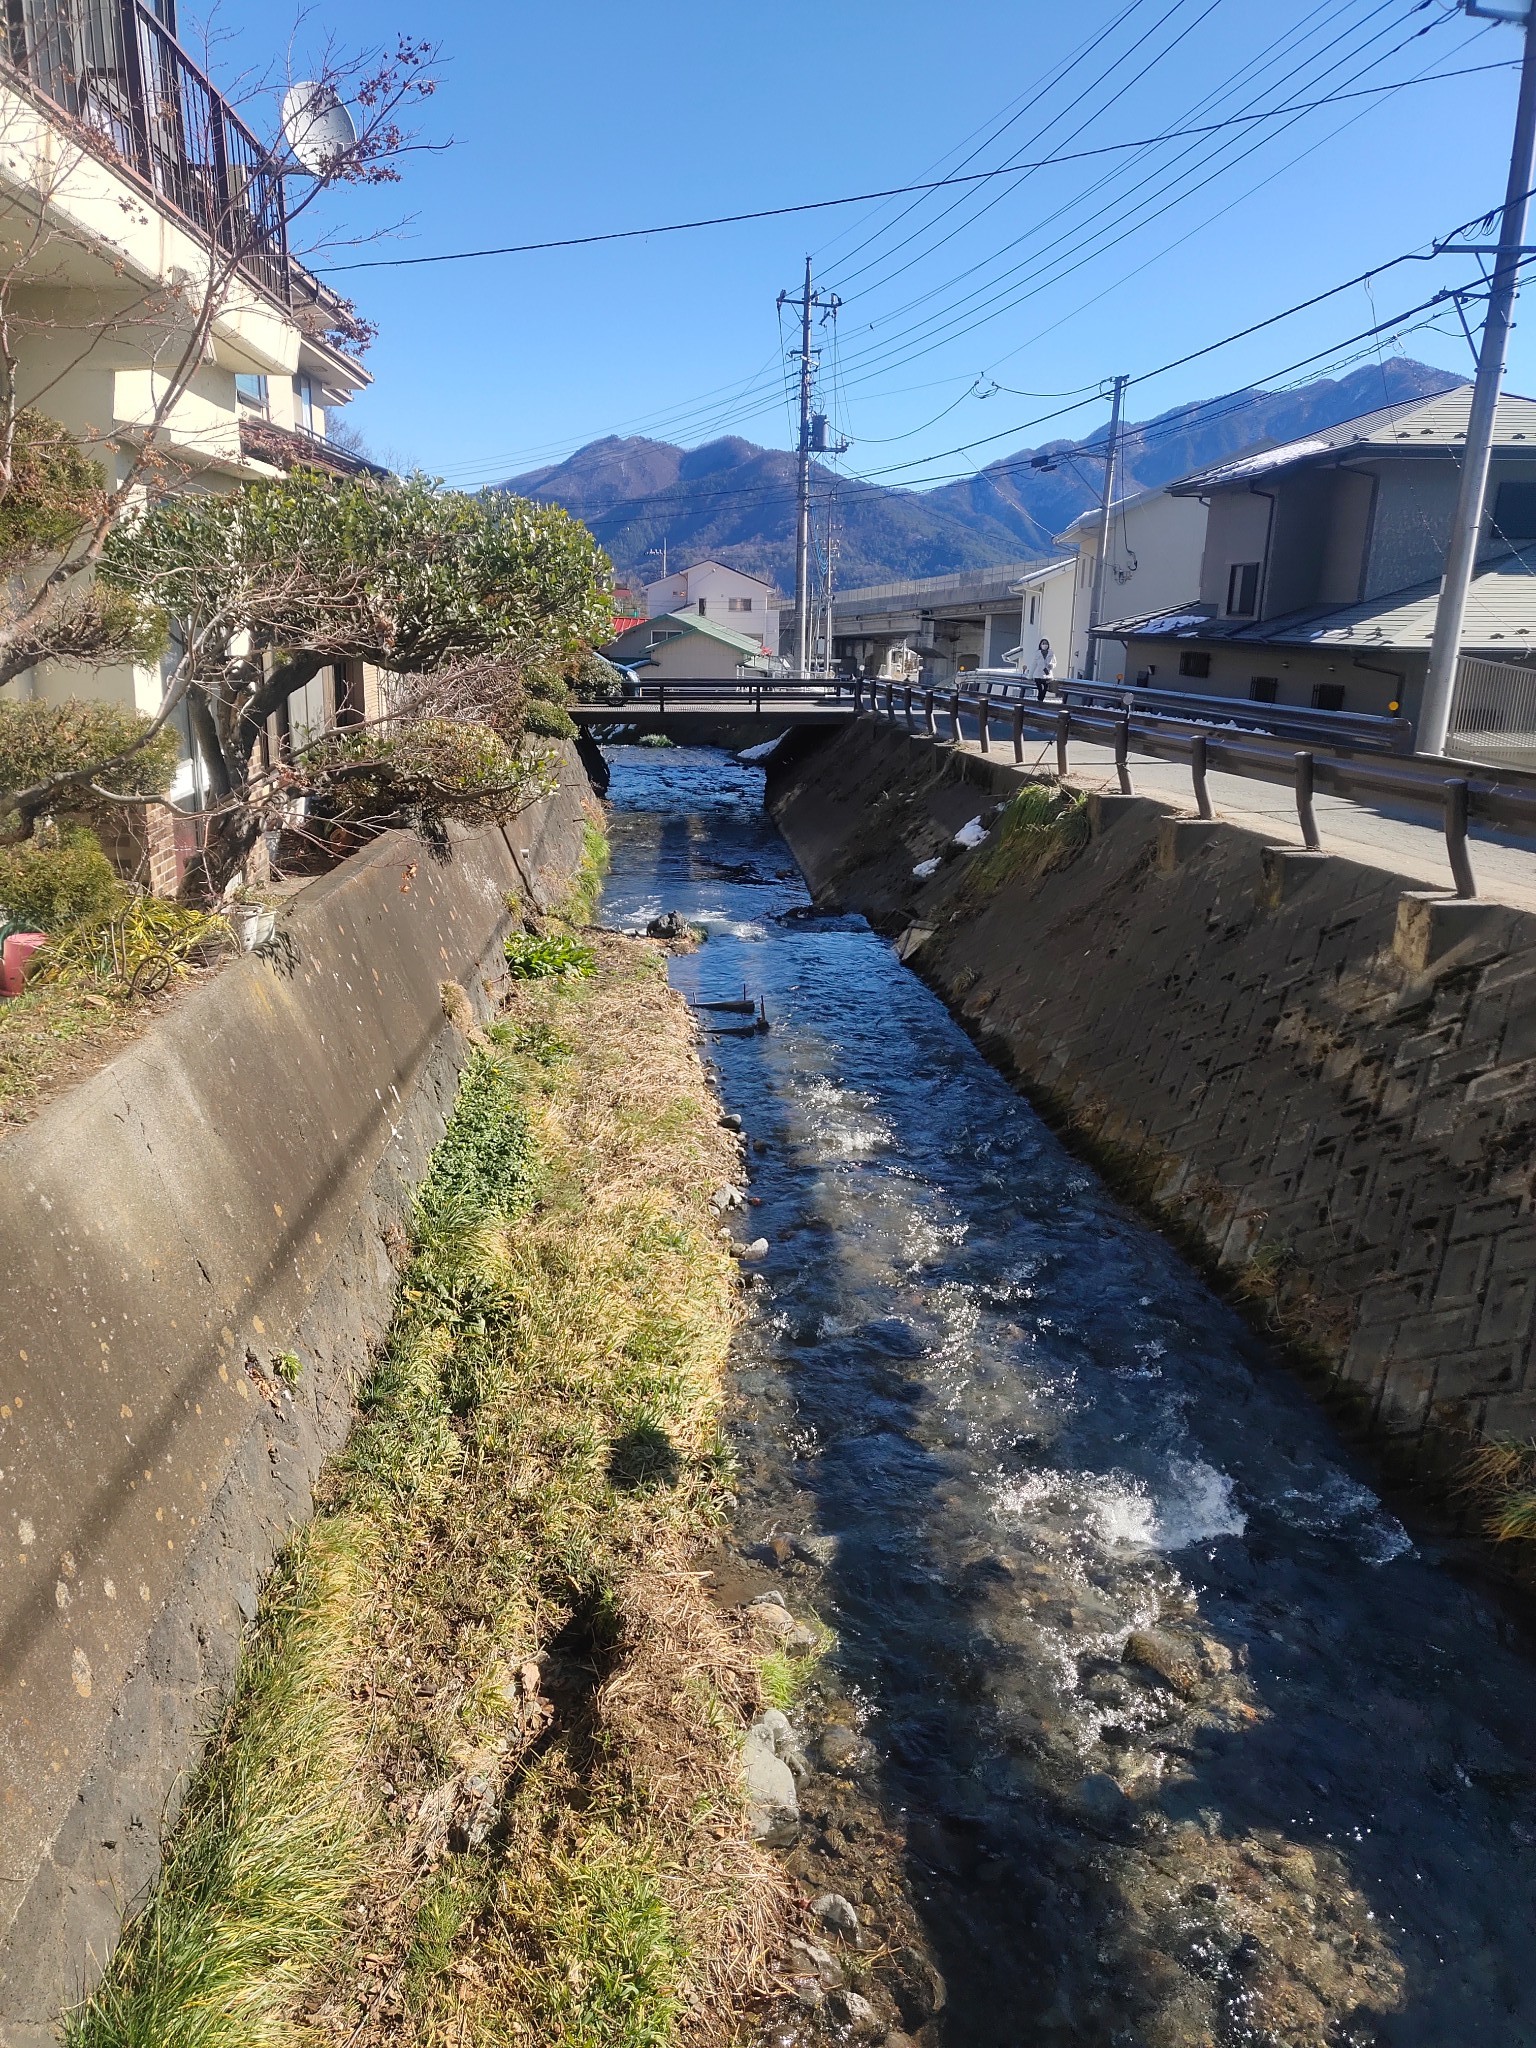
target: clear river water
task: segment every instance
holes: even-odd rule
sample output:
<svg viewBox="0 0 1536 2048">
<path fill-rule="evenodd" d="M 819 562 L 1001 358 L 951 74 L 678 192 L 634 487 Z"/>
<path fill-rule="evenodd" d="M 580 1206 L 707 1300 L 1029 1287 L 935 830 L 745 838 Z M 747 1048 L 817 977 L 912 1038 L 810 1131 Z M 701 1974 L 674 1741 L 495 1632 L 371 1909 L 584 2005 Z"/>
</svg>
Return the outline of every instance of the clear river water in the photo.
<svg viewBox="0 0 1536 2048">
<path fill-rule="evenodd" d="M 762 806 L 762 773 L 716 751 L 613 749 L 612 866 L 602 917 L 630 928 L 671 909 L 707 928 L 708 943 L 672 964 L 673 983 L 693 1000 L 760 996 L 772 1029 L 709 1041 L 723 1099 L 752 1140 L 753 1197 L 743 1228 L 771 1243 L 736 1359 L 742 1542 L 787 1536 L 817 1561 L 816 1605 L 838 1638 L 830 1669 L 872 1749 L 873 1793 L 902 1826 L 909 1889 L 948 1995 L 923 2037 L 957 2048 L 1191 2048 L 1200 2043 L 1508 2048 L 1536 2043 L 1536 1686 L 1522 1625 L 1388 1512 L 1353 1453 L 1265 1344 L 1060 1144 L 883 939 L 856 918 L 817 916 L 792 857 Z"/>
</svg>

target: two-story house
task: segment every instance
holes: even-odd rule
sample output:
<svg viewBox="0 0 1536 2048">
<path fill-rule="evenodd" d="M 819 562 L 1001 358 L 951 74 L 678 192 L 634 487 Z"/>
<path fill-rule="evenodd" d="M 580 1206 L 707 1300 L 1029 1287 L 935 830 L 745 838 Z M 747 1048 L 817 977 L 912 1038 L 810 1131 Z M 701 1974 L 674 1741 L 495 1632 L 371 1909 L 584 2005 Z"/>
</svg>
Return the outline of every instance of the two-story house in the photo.
<svg viewBox="0 0 1536 2048">
<path fill-rule="evenodd" d="M 632 624 L 601 652 L 618 667 L 639 672 L 642 682 L 739 680 L 773 673 L 773 660 L 755 637 L 736 632 L 701 609 L 684 609 L 670 614 L 662 613 Z"/>
<path fill-rule="evenodd" d="M 1470 409 L 1469 385 L 1424 400 L 1382 409 L 1286 445 L 1210 468 L 1169 487 L 1173 496 L 1205 504 L 1207 515 L 1202 564 L 1195 599 L 1149 615 L 1106 623 L 1104 637 L 1125 644 L 1128 663 L 1161 687 L 1334 710 L 1417 716 Z M 1536 401 L 1509 395 L 1499 404 L 1482 546 L 1466 614 L 1463 653 L 1503 664 L 1525 663 L 1536 649 Z"/>
<path fill-rule="evenodd" d="M 781 606 L 772 584 L 713 560 L 705 560 L 646 585 L 647 613 L 652 618 L 686 611 L 707 619 L 740 636 L 754 640 L 765 653 L 778 654 Z"/>
</svg>

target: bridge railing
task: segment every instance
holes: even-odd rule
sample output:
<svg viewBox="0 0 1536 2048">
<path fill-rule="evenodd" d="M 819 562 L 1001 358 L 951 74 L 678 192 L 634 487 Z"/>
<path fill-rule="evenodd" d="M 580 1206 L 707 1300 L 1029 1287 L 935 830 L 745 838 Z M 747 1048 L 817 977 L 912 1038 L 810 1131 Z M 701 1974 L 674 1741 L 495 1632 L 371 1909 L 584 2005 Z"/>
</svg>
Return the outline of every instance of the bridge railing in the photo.
<svg viewBox="0 0 1536 2048">
<path fill-rule="evenodd" d="M 836 678 L 751 677 L 711 679 L 636 679 L 626 686 L 623 697 L 605 706 L 617 719 L 627 710 L 683 711 L 692 708 L 715 710 L 738 708 L 760 713 L 765 710 L 845 707 L 851 714 L 857 707 L 853 682 Z"/>
<path fill-rule="evenodd" d="M 989 753 L 999 725 L 1007 731 L 1016 764 L 1024 761 L 1026 736 L 1054 744 L 1057 778 L 1067 779 L 1073 739 L 1112 747 L 1119 793 L 1134 795 L 1130 754 L 1187 763 L 1199 816 L 1214 817 L 1207 781 L 1211 770 L 1292 788 L 1304 846 L 1321 851 L 1313 798 L 1320 791 L 1357 803 L 1428 815 L 1442 822 L 1456 895 L 1469 899 L 1477 894 L 1468 848 L 1468 824 L 1473 821 L 1525 835 L 1536 835 L 1536 775 L 1498 768 L 1480 775 L 1442 756 L 1387 757 L 1341 739 L 1299 750 L 1278 734 L 1218 729 L 1160 712 L 997 700 L 980 692 L 865 683 L 859 690 L 860 708 L 936 739 L 962 742 L 966 718 L 975 725 L 982 752 Z"/>
</svg>

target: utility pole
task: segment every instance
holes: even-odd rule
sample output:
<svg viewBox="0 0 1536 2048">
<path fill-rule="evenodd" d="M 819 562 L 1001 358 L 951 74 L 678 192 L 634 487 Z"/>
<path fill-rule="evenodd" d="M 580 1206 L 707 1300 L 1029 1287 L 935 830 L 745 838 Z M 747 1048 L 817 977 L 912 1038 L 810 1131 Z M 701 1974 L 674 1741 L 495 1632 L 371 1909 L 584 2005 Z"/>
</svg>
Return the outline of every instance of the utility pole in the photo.
<svg viewBox="0 0 1536 2048">
<path fill-rule="evenodd" d="M 1440 591 L 1415 745 L 1420 754 L 1443 755 L 1449 733 L 1466 608 L 1483 523 L 1497 406 L 1502 384 L 1524 240 L 1536 145 L 1536 3 L 1517 14 L 1512 5 L 1463 0 L 1467 13 L 1524 22 L 1525 43 L 1507 187 L 1479 351 L 1457 503 Z M 1455 253 L 1485 253 L 1453 243 L 1446 248 Z"/>
<path fill-rule="evenodd" d="M 834 294 L 824 298 L 813 290 L 811 257 L 806 257 L 803 290 L 797 298 L 781 291 L 777 303 L 781 309 L 788 303 L 798 305 L 801 317 L 799 392 L 800 396 L 797 485 L 796 564 L 796 674 L 803 679 L 809 672 L 811 642 L 810 599 L 811 505 L 811 456 L 817 443 L 813 433 L 814 354 L 811 344 L 812 313 L 818 309 L 834 315 L 841 301 Z M 827 447 L 825 421 L 820 422 L 820 447 Z"/>
<path fill-rule="evenodd" d="M 1103 622 L 1105 580 L 1107 575 L 1112 509 L 1117 478 L 1117 461 L 1124 390 L 1130 380 L 1127 375 L 1117 375 L 1113 381 L 1113 395 L 1098 528 L 1098 543 L 1091 597 L 1087 667 L 1088 680 L 1098 681 L 1099 644 L 1092 631 Z"/>
</svg>

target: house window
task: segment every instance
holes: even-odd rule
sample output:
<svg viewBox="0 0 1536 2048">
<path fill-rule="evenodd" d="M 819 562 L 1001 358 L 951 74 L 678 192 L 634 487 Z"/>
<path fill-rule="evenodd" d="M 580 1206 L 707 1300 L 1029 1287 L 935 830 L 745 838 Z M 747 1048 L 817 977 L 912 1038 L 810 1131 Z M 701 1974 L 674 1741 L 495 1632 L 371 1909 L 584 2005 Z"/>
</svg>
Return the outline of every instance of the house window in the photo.
<svg viewBox="0 0 1536 2048">
<path fill-rule="evenodd" d="M 750 613 L 754 607 L 754 600 L 750 597 L 730 597 L 728 601 L 728 610 L 733 613 Z"/>
<path fill-rule="evenodd" d="M 1499 485 L 1496 493 L 1493 517 L 1493 534 L 1495 539 L 1515 543 L 1536 540 L 1536 481 L 1506 481 Z"/>
<path fill-rule="evenodd" d="M 1323 711 L 1340 712 L 1345 709 L 1345 689 L 1343 685 L 1328 683 L 1318 683 L 1313 686 L 1311 698 L 1313 708 Z"/>
<path fill-rule="evenodd" d="M 1260 569 L 1259 562 L 1233 563 L 1229 569 L 1226 615 L 1236 617 L 1251 617 L 1256 615 Z"/>
<path fill-rule="evenodd" d="M 1039 611 L 1039 595 L 1031 594 L 1028 600 L 1028 623 L 1032 625 L 1038 623 Z"/>
<path fill-rule="evenodd" d="M 1249 692 L 1249 700 L 1261 703 L 1272 703 L 1277 702 L 1278 678 L 1255 676 L 1250 679 Z"/>
<path fill-rule="evenodd" d="M 654 631 L 649 637 L 649 646 L 656 647 L 682 637 L 680 629 Z"/>
<path fill-rule="evenodd" d="M 293 377 L 294 407 L 296 422 L 306 433 L 315 431 L 313 381 L 307 373 L 299 373 Z"/>
<path fill-rule="evenodd" d="M 264 375 L 237 373 L 234 379 L 238 405 L 265 414 L 269 408 L 268 378 Z"/>
<path fill-rule="evenodd" d="M 1209 653 L 1199 652 L 1182 652 L 1179 658 L 1179 673 L 1181 677 L 1205 679 L 1209 677 L 1211 670 L 1211 657 Z"/>
<path fill-rule="evenodd" d="M 701 598 L 697 603 L 697 612 L 700 617 L 706 616 L 706 600 Z"/>
</svg>

